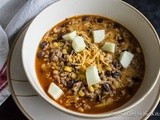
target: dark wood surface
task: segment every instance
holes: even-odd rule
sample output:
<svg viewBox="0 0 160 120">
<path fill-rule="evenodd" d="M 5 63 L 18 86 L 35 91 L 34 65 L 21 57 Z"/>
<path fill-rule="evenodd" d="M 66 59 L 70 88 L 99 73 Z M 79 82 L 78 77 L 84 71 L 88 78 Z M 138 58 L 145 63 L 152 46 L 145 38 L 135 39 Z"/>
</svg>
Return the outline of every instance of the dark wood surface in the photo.
<svg viewBox="0 0 160 120">
<path fill-rule="evenodd" d="M 135 7 L 139 10 L 149 19 L 156 29 L 159 35 L 160 35 L 160 0 L 123 0 L 129 3 Z M 0 120 L 27 120 L 26 118 L 21 112 L 18 108 L 13 100 L 12 96 L 10 96 L 0 107 Z M 151 120 L 160 120 L 160 103 L 154 112 L 154 116 L 152 116 L 148 119 Z"/>
</svg>

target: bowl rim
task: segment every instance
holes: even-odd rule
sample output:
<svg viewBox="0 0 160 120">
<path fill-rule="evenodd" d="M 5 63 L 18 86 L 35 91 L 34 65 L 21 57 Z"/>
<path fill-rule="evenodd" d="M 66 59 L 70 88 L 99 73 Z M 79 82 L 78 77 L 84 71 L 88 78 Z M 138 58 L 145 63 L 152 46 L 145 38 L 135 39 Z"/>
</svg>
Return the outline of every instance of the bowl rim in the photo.
<svg viewBox="0 0 160 120">
<path fill-rule="evenodd" d="M 70 114 L 71 115 L 80 117 L 85 118 L 101 118 L 115 116 L 115 115 L 124 113 L 126 111 L 131 109 L 137 105 L 145 99 L 155 86 L 158 81 L 158 79 L 160 75 L 160 66 L 155 76 L 155 81 L 154 81 L 152 86 L 146 91 L 144 95 L 139 98 L 136 102 L 131 104 L 132 105 L 127 106 L 121 110 L 115 111 L 111 111 L 103 113 L 93 114 L 83 113 L 77 112 L 70 110 L 66 109 L 65 107 L 61 106 L 63 109 L 60 108 L 52 103 L 51 103 L 43 96 L 39 93 L 30 80 L 29 73 L 28 74 L 27 70 L 24 60 L 24 53 L 23 55 L 24 47 L 24 43 L 26 36 L 28 32 L 28 29 L 25 34 L 23 43 L 22 44 L 22 53 L 21 51 L 22 58 L 22 62 L 25 73 L 28 79 L 28 80 L 33 88 L 39 95 L 40 96 L 48 103 L 55 108 L 63 112 L 64 113 Z M 148 19 L 137 9 L 133 6 L 126 2 L 121 0 L 116 0 L 116 2 L 119 2 L 130 8 L 140 15 L 146 22 L 152 30 L 156 38 L 156 41 L 159 47 L 159 52 L 160 50 L 160 39 L 158 34 L 154 27 Z M 56 1 L 50 5 L 48 6 L 39 13 L 32 21 L 28 28 L 29 29 L 32 24 L 37 16 L 38 16 L 42 13 L 49 7 L 50 7 L 54 4 L 62 1 L 66 1 L 64 0 L 58 0 Z"/>
</svg>

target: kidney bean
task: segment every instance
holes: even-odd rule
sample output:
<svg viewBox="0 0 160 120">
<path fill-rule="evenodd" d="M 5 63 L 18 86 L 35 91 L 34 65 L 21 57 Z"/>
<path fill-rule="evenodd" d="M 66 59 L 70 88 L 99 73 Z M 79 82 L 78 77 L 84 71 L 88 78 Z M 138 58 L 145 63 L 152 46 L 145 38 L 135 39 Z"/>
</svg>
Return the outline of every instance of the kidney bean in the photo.
<svg viewBox="0 0 160 120">
<path fill-rule="evenodd" d="M 83 16 L 82 19 L 82 21 L 85 21 L 89 18 L 87 16 Z"/>
<path fill-rule="evenodd" d="M 70 79 L 72 80 L 67 81 L 67 88 L 70 89 L 72 88 L 74 84 L 74 80 Z"/>
<path fill-rule="evenodd" d="M 43 49 L 47 44 L 46 40 L 45 42 L 44 40 L 41 44 L 40 42 L 40 48 Z"/>
<path fill-rule="evenodd" d="M 112 65 L 116 68 L 120 69 L 122 66 L 119 61 L 115 60 L 112 62 Z"/>
<path fill-rule="evenodd" d="M 103 18 L 97 18 L 97 22 L 100 23 L 102 23 L 104 21 Z"/>
<path fill-rule="evenodd" d="M 120 76 L 120 72 L 116 71 L 112 71 L 111 74 L 112 77 L 114 78 L 118 78 Z"/>
<path fill-rule="evenodd" d="M 57 40 L 58 40 L 62 39 L 63 33 L 61 32 L 57 34 Z"/>
<path fill-rule="evenodd" d="M 41 51 L 37 52 L 37 57 L 41 59 L 42 58 L 44 58 L 42 57 L 46 54 L 45 53 L 44 51 Z"/>
<path fill-rule="evenodd" d="M 110 88 L 108 84 L 102 84 L 102 86 L 101 86 L 103 91 L 109 92 L 110 90 Z"/>
</svg>

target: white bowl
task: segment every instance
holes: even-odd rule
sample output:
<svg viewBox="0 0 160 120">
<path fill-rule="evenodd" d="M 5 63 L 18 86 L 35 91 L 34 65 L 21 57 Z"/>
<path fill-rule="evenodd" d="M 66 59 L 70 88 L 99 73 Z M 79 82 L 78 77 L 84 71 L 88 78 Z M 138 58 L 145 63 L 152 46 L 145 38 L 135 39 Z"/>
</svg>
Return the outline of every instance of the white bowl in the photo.
<svg viewBox="0 0 160 120">
<path fill-rule="evenodd" d="M 126 3 L 120 0 L 61 0 L 51 5 L 44 10 L 33 20 L 28 29 L 25 36 L 22 49 L 22 53 L 23 65 L 27 76 L 30 82 L 33 87 L 39 94 L 41 96 L 49 103 L 59 109 L 73 115 L 84 117 L 94 117 L 92 118 L 110 116 L 114 115 L 119 114 L 132 108 L 144 99 L 151 91 L 157 82 L 159 76 L 160 66 L 160 47 L 159 38 L 155 30 L 149 21 L 137 10 L 133 7 Z M 65 108 L 61 106 L 48 97 L 42 88 L 37 78 L 35 70 L 35 58 L 38 45 L 43 35 L 55 25 L 66 18 L 77 15 L 82 15 L 91 14 L 104 16 L 115 20 L 123 25 L 131 31 L 135 35 L 142 47 L 144 53 L 146 68 L 144 79 L 138 91 L 130 101 L 118 108 L 109 112 L 97 114 L 85 114 L 72 111 Z"/>
</svg>

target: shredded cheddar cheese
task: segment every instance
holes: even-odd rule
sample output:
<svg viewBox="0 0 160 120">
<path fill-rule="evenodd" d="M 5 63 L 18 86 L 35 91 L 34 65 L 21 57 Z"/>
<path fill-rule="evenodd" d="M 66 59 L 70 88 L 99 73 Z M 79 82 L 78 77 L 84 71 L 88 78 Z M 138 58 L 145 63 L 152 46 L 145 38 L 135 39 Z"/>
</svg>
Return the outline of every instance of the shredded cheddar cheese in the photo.
<svg viewBox="0 0 160 120">
<path fill-rule="evenodd" d="M 92 39 L 88 37 L 86 33 L 81 31 L 82 32 L 77 32 L 78 35 L 82 35 L 84 37 L 84 41 L 89 44 L 82 52 L 77 53 L 71 52 L 71 53 L 68 57 L 69 61 L 73 64 L 71 65 L 75 65 L 76 68 L 87 67 L 94 65 L 96 65 L 99 72 L 102 72 L 104 68 L 103 67 L 104 65 L 106 69 L 109 69 L 110 67 L 109 62 L 105 57 L 103 54 L 103 51 L 94 43 L 90 41 L 94 41 Z"/>
</svg>

